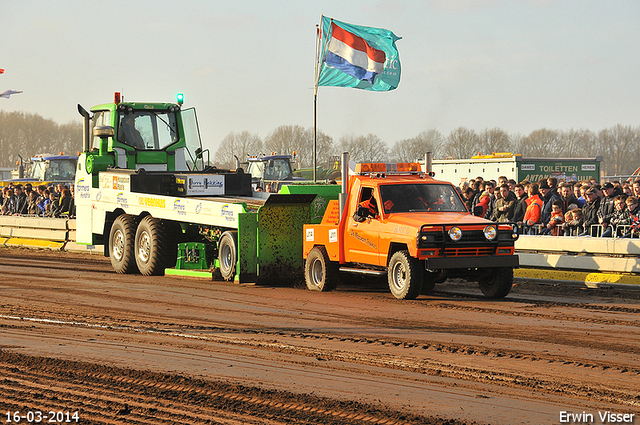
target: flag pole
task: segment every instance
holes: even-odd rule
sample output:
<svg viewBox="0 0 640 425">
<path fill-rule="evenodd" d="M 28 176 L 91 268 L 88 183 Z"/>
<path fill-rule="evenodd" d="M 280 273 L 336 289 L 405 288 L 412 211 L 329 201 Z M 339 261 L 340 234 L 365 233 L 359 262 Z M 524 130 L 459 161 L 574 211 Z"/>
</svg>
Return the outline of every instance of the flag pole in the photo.
<svg viewBox="0 0 640 425">
<path fill-rule="evenodd" d="M 316 56 L 315 65 L 314 88 L 314 105 L 313 132 L 313 182 L 315 183 L 317 180 L 317 115 L 317 99 L 318 85 L 319 71 L 320 51 L 321 29 L 322 19 L 321 15 L 321 25 L 316 24 Z"/>
</svg>

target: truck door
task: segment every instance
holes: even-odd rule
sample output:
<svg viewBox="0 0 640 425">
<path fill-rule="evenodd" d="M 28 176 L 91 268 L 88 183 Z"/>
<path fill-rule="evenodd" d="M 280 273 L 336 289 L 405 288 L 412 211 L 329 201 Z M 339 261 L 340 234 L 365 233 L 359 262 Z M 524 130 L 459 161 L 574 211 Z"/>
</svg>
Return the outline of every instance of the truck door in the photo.
<svg viewBox="0 0 640 425">
<path fill-rule="evenodd" d="M 344 238 L 345 244 L 345 260 L 348 262 L 353 262 L 376 265 L 380 265 L 379 254 L 379 237 L 381 222 L 379 207 L 380 204 L 378 196 L 373 187 L 362 187 L 359 195 L 357 199 L 357 203 L 353 211 L 357 211 L 357 206 L 369 201 L 376 212 L 363 219 L 352 216 L 348 218 L 348 226 L 346 230 Z"/>
</svg>

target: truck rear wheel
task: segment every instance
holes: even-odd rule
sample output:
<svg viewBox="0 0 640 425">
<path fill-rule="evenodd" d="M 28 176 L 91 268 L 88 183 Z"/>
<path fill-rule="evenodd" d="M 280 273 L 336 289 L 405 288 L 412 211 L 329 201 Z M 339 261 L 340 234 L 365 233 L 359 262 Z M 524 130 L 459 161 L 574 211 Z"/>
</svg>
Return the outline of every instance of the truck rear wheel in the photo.
<svg viewBox="0 0 640 425">
<path fill-rule="evenodd" d="M 224 280 L 229 281 L 233 280 L 236 274 L 237 254 L 237 232 L 232 232 L 228 231 L 223 233 L 220 239 L 218 249 L 219 266 L 221 274 Z"/>
<path fill-rule="evenodd" d="M 135 237 L 135 257 L 136 263 L 141 274 L 148 276 L 155 275 L 163 275 L 166 263 L 166 237 L 164 229 L 160 220 L 146 215 L 138 225 Z"/>
<path fill-rule="evenodd" d="M 499 268 L 492 269 L 491 276 L 478 280 L 479 286 L 485 297 L 494 299 L 497 298 L 504 298 L 510 292 L 513 282 L 513 269 L 509 267 L 505 267 Z"/>
<path fill-rule="evenodd" d="M 123 214 L 116 218 L 111 227 L 109 238 L 109 250 L 111 263 L 116 273 L 123 274 L 135 273 L 137 270 L 134 251 L 134 244 L 136 229 L 135 219 L 129 215 Z"/>
<path fill-rule="evenodd" d="M 339 271 L 336 264 L 331 262 L 324 246 L 315 246 L 310 252 L 305 262 L 305 281 L 308 289 L 314 291 L 332 291 L 337 287 Z"/>
<path fill-rule="evenodd" d="M 404 250 L 395 252 L 390 259 L 388 267 L 388 281 L 389 287 L 393 295 L 398 299 L 415 299 L 421 292 L 423 281 L 423 270 L 419 261 L 410 256 L 408 251 Z"/>
</svg>

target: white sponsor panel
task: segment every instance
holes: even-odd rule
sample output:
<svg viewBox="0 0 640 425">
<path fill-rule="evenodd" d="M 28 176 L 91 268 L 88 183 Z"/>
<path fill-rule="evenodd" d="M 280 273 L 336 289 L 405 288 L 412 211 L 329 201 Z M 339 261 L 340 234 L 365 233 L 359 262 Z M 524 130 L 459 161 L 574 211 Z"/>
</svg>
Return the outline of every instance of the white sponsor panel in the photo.
<svg viewBox="0 0 640 425">
<path fill-rule="evenodd" d="M 185 191 L 185 195 L 189 196 L 198 195 L 204 196 L 217 195 L 224 195 L 224 175 L 186 175 L 186 176 L 177 177 L 177 184 L 183 184 Z"/>
<path fill-rule="evenodd" d="M 130 176 L 122 174 L 114 173 L 109 173 L 103 172 L 99 174 L 99 187 L 102 189 L 110 189 L 122 191 L 130 191 Z"/>
<path fill-rule="evenodd" d="M 310 228 L 306 230 L 306 241 L 308 242 L 312 242 L 315 240 L 314 235 L 314 229 L 312 228 Z"/>
</svg>

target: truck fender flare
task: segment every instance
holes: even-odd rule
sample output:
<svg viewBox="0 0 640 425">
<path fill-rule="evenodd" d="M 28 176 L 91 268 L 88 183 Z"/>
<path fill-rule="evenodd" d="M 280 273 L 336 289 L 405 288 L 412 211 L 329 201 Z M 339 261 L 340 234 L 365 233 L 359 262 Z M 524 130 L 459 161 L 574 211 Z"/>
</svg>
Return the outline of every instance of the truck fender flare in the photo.
<svg viewBox="0 0 640 425">
<path fill-rule="evenodd" d="M 397 251 L 408 250 L 407 244 L 403 243 L 395 242 L 391 242 L 389 246 L 389 247 L 386 260 L 386 265 L 387 267 L 389 263 L 391 258 Z"/>
<path fill-rule="evenodd" d="M 113 224 L 117 217 L 121 215 L 127 213 L 123 209 L 118 208 L 111 212 L 105 212 L 105 215 L 102 234 L 106 240 L 108 240 L 111 230 Z M 103 244 L 104 250 L 104 257 L 110 257 L 109 246 L 108 242 Z"/>
</svg>

